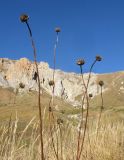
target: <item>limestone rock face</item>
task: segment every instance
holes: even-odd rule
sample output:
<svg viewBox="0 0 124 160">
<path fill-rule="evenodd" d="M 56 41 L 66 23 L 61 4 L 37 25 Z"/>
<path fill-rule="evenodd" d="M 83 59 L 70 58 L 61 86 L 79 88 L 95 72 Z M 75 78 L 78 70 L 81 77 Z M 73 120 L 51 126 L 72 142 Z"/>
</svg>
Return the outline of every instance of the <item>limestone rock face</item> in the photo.
<svg viewBox="0 0 124 160">
<path fill-rule="evenodd" d="M 38 88 L 36 74 L 36 69 L 34 63 L 25 58 L 21 58 L 20 60 L 12 60 L 0 58 L 0 86 L 5 87 L 11 87 L 15 89 L 19 89 L 20 92 L 27 92 L 30 90 L 37 90 Z M 84 88 L 81 77 L 79 74 L 73 73 L 67 73 L 60 70 L 56 70 L 55 73 L 55 96 L 57 96 L 69 102 L 73 102 L 73 105 L 79 105 L 79 101 L 75 98 L 83 94 Z M 48 63 L 42 62 L 41 61 L 38 65 L 40 77 L 41 85 L 42 89 L 43 88 L 50 94 L 52 94 L 52 87 L 49 86 L 49 81 L 52 80 L 53 74 L 53 69 L 49 68 L 49 67 Z M 93 93 L 94 96 L 100 93 L 100 91 L 98 88 L 97 82 L 98 74 L 96 74 L 92 73 L 88 91 L 89 93 Z M 89 75 L 88 73 L 87 73 L 88 74 L 84 74 L 84 79 L 86 83 Z"/>
<path fill-rule="evenodd" d="M 2 74 L 0 74 L 0 86 L 7 87 L 9 86 L 7 82 Z"/>
</svg>

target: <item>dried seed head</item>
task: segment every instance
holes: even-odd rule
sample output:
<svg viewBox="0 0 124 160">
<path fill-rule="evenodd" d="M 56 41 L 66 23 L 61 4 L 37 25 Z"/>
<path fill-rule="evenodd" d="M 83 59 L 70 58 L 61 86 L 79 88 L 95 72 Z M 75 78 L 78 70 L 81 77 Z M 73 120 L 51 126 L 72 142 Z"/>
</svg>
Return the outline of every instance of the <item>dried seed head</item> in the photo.
<svg viewBox="0 0 124 160">
<path fill-rule="evenodd" d="M 49 86 L 54 86 L 55 84 L 53 80 L 50 80 L 49 82 Z"/>
<path fill-rule="evenodd" d="M 49 112 L 52 112 L 52 108 L 50 106 L 49 108 Z"/>
<path fill-rule="evenodd" d="M 104 84 L 104 82 L 103 81 L 99 81 L 99 85 L 102 87 Z"/>
<path fill-rule="evenodd" d="M 23 88 L 21 89 L 25 88 L 25 83 L 24 85 L 21 81 L 21 83 L 19 83 L 19 88 Z"/>
<path fill-rule="evenodd" d="M 80 60 L 77 60 L 76 64 L 80 66 L 84 65 L 85 63 L 86 62 L 82 59 L 78 59 Z"/>
<path fill-rule="evenodd" d="M 105 107 L 101 106 L 101 110 L 105 109 L 103 108 Z"/>
<path fill-rule="evenodd" d="M 89 96 L 91 98 L 94 96 L 90 93 Z"/>
<path fill-rule="evenodd" d="M 55 27 L 55 32 L 57 33 L 61 32 L 61 30 L 58 26 L 56 29 Z"/>
<path fill-rule="evenodd" d="M 22 21 L 23 23 L 28 21 L 29 17 L 28 15 L 24 14 L 20 16 L 21 23 Z"/>
<path fill-rule="evenodd" d="M 59 119 L 58 117 L 57 122 L 58 125 L 63 124 L 63 121 L 60 117 Z"/>
<path fill-rule="evenodd" d="M 98 55 L 96 57 L 96 61 L 101 61 L 102 59 L 102 57 Z"/>
</svg>

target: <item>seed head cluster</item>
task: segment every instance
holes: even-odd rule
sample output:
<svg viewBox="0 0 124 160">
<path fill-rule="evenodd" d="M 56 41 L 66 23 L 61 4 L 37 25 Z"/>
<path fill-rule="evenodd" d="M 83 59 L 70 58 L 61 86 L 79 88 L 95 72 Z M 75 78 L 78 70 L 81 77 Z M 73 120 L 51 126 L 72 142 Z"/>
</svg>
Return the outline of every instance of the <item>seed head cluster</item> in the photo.
<svg viewBox="0 0 124 160">
<path fill-rule="evenodd" d="M 82 59 L 78 59 L 80 60 L 77 60 L 76 64 L 80 66 L 84 65 L 85 63 L 86 62 Z"/>
<path fill-rule="evenodd" d="M 59 119 L 58 117 L 57 122 L 58 125 L 63 124 L 64 121 L 60 118 Z"/>
<path fill-rule="evenodd" d="M 20 16 L 21 23 L 22 21 L 23 23 L 28 21 L 29 17 L 28 15 L 24 14 Z"/>
<path fill-rule="evenodd" d="M 94 96 L 90 93 L 89 96 L 91 98 Z"/>
<path fill-rule="evenodd" d="M 55 27 L 55 32 L 57 33 L 61 32 L 61 30 L 58 26 L 56 29 Z"/>
<path fill-rule="evenodd" d="M 100 82 L 99 80 L 99 85 L 102 87 L 104 84 L 105 83 L 101 80 Z"/>
<path fill-rule="evenodd" d="M 49 86 L 54 86 L 55 84 L 53 80 L 50 80 L 49 82 Z"/>
<path fill-rule="evenodd" d="M 96 61 L 101 61 L 102 59 L 102 57 L 98 55 L 96 57 Z"/>
</svg>

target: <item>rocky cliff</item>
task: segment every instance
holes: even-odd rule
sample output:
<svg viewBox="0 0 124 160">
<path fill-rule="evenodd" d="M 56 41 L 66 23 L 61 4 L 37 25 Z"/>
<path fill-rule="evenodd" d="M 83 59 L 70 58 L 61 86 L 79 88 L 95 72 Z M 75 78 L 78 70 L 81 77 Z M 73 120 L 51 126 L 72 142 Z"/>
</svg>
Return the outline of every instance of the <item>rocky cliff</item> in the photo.
<svg viewBox="0 0 124 160">
<path fill-rule="evenodd" d="M 0 61 L 0 86 L 5 87 L 12 87 L 15 91 L 17 90 L 20 92 L 28 92 L 31 90 L 37 90 L 37 82 L 35 77 L 36 71 L 34 63 L 25 58 L 21 58 L 20 60 L 12 60 L 5 58 L 1 58 Z M 65 100 L 65 101 L 72 102 L 74 106 L 75 105 L 79 105 L 80 103 L 77 97 L 83 94 L 84 87 L 82 84 L 82 82 L 80 74 L 72 73 L 67 73 L 60 70 L 56 70 L 55 73 L 55 96 L 57 96 Z M 38 65 L 40 77 L 41 85 L 44 90 L 50 94 L 52 93 L 52 89 L 49 85 L 49 81 L 52 80 L 53 71 L 54 70 L 49 67 L 48 63 L 42 62 L 41 61 Z M 93 94 L 93 96 L 99 95 L 100 93 L 100 89 L 98 85 L 98 80 L 102 80 L 99 78 L 104 78 L 106 75 L 105 76 L 97 74 L 92 73 L 90 82 L 88 92 Z M 107 80 L 103 90 L 104 92 L 108 90 L 108 86 L 111 84 L 110 80 Z M 87 81 L 88 77 L 88 73 L 84 74 L 84 78 L 85 82 Z"/>
</svg>

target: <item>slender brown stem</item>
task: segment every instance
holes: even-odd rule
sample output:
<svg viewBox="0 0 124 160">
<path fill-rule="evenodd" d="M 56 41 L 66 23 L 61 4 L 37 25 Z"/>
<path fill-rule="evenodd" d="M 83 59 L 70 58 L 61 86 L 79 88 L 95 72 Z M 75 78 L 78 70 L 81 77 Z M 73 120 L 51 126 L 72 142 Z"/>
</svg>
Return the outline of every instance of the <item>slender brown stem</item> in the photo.
<svg viewBox="0 0 124 160">
<path fill-rule="evenodd" d="M 52 127 L 50 119 L 51 120 L 50 116 L 51 118 L 51 113 L 49 111 L 49 115 L 50 127 L 50 135 L 51 137 L 53 150 L 55 154 L 56 159 L 58 160 L 58 155 L 55 147 L 54 140 Z"/>
<path fill-rule="evenodd" d="M 61 148 L 60 146 L 61 150 L 61 160 L 63 160 L 63 143 L 62 138 L 63 138 L 62 134 L 62 130 L 60 124 L 59 125 L 60 137 L 60 144 Z"/>
<path fill-rule="evenodd" d="M 56 41 L 54 47 L 54 51 L 53 64 L 53 82 L 55 78 L 55 74 L 56 64 L 56 50 L 58 42 L 58 39 L 59 37 L 57 32 Z"/>
<path fill-rule="evenodd" d="M 58 133 L 57 131 L 56 137 L 56 141 L 57 153 L 58 160 L 59 160 L 59 140 Z M 58 126 L 57 129 L 58 131 Z"/>
<path fill-rule="evenodd" d="M 90 155 L 92 158 L 92 153 L 91 144 L 89 131 L 89 118 L 88 121 L 88 127 L 87 127 L 88 139 L 90 150 Z"/>
<path fill-rule="evenodd" d="M 90 68 L 89 75 L 87 83 L 87 90 L 88 88 L 91 76 L 92 70 L 94 66 L 97 61 L 96 59 L 91 66 Z"/>
<path fill-rule="evenodd" d="M 102 105 L 104 104 L 103 99 L 102 86 L 100 86 L 101 90 L 101 104 L 99 116 L 98 121 L 97 129 L 96 136 L 96 141 L 98 137 L 98 130 L 99 132 L 101 118 L 103 109 L 104 106 Z"/>
<path fill-rule="evenodd" d="M 81 147 L 78 158 L 77 160 L 80 160 L 81 155 L 83 148 L 85 138 L 86 134 L 87 126 L 88 121 L 89 109 L 89 101 L 87 99 L 87 106 L 86 117 L 86 121 L 85 122 L 83 135 Z"/>
<path fill-rule="evenodd" d="M 53 75 L 52 79 L 53 77 L 52 81 L 53 79 L 54 85 L 52 87 L 52 94 L 49 104 L 50 112 L 49 110 L 50 113 L 48 114 L 51 114 L 53 119 L 54 127 L 55 129 L 55 119 L 53 111 L 54 101 L 55 86 L 55 82 L 54 82 L 55 80 L 55 76 L 56 62 L 56 50 L 58 42 L 58 32 L 57 34 L 56 41 L 54 47 L 53 62 Z M 57 149 L 56 150 L 55 145 L 52 131 L 51 130 L 51 126 L 50 128 L 50 134 L 51 132 L 50 136 L 51 135 L 53 150 L 54 152 L 57 160 L 59 159 L 58 154 L 58 143 L 57 141 L 56 147 L 57 145 Z M 56 140 L 58 141 L 58 137 L 57 133 L 55 133 L 56 135 Z M 51 124 L 51 115 L 49 119 L 49 120 Z"/>
<path fill-rule="evenodd" d="M 85 89 L 85 92 L 83 93 L 82 106 L 81 105 L 82 111 L 82 121 L 83 119 L 83 115 L 84 109 L 83 109 L 85 97 L 86 95 L 87 87 L 85 83 L 84 78 L 82 67 L 81 65 L 80 67 L 81 76 L 83 84 L 83 85 Z"/>
<path fill-rule="evenodd" d="M 45 159 L 44 156 L 43 139 L 43 129 L 42 114 L 41 99 L 40 94 L 41 96 L 41 91 L 40 80 L 39 71 L 37 61 L 36 49 L 34 41 L 32 35 L 31 29 L 27 21 L 26 20 L 26 24 L 28 28 L 31 41 L 34 55 L 34 62 L 36 69 L 37 75 L 38 89 L 38 103 L 39 113 L 40 127 L 40 133 L 41 147 L 41 159 L 44 160 Z"/>
<path fill-rule="evenodd" d="M 78 139 L 77 150 L 77 154 L 76 159 L 78 160 L 79 153 L 80 149 L 80 144 L 81 134 L 81 130 L 83 126 L 83 119 L 84 115 L 83 117 L 84 110 L 83 106 L 84 108 L 84 105 L 85 93 L 84 91 L 83 98 L 81 104 L 82 118 L 79 129 L 78 135 Z M 80 71 L 83 84 L 84 88 L 85 86 L 85 92 L 86 90 L 86 86 L 83 75 L 82 66 L 81 64 L 80 67 Z"/>
<path fill-rule="evenodd" d="M 54 133 L 57 134 L 55 130 L 56 130 L 55 123 L 54 124 L 55 120 L 55 119 L 52 109 L 51 105 L 51 101 L 50 99 L 49 106 L 49 121 L 50 131 L 51 141 L 52 139 L 51 143 L 52 141 L 52 146 L 56 159 L 58 160 L 58 153 L 57 153 L 54 141 L 54 138 L 52 126 L 52 120 L 53 118 L 54 127 L 53 125 L 54 131 Z M 52 117 L 51 118 L 51 116 L 52 116 Z M 57 138 L 57 135 L 56 136 Z"/>
<path fill-rule="evenodd" d="M 11 112 L 9 121 L 8 126 L 8 127 L 7 131 L 8 129 L 7 133 L 8 137 L 7 136 L 7 140 L 8 142 L 10 138 L 11 140 L 11 136 L 10 132 L 12 131 L 10 131 L 12 123 L 12 112 Z M 5 147 L 7 151 L 7 157 L 8 157 L 10 149 L 9 147 L 11 145 L 6 144 L 6 146 L 8 146 L 7 148 Z M 11 143 L 10 142 L 10 144 L 11 144 Z"/>
<path fill-rule="evenodd" d="M 87 83 L 85 86 L 85 94 L 83 99 L 83 103 L 84 103 L 85 97 L 86 95 L 87 107 L 86 114 L 86 118 L 85 122 L 83 135 L 82 140 L 82 144 L 81 145 L 79 154 L 77 160 L 80 160 L 81 155 L 83 150 L 84 142 L 86 134 L 87 127 L 89 114 L 89 104 L 88 91 L 89 84 L 91 77 L 92 70 L 96 62 L 96 59 L 91 66 L 90 69 L 88 78 Z"/>
</svg>

